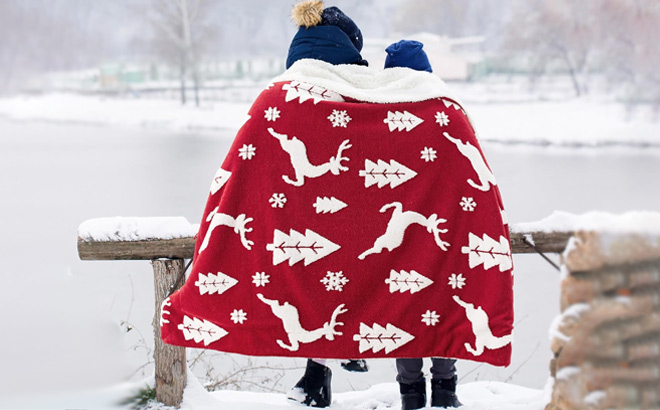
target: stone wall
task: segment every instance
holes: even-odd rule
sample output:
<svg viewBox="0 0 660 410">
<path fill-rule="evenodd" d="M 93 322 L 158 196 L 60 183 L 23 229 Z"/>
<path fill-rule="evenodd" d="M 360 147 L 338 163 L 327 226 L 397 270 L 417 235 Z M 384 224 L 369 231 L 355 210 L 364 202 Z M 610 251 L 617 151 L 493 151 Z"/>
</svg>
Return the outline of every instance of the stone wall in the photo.
<svg viewBox="0 0 660 410">
<path fill-rule="evenodd" d="M 625 408 L 630 409 L 660 409 L 660 236 L 638 234 L 579 232 L 571 239 L 563 257 L 561 291 L 561 314 L 553 325 L 551 347 L 554 357 L 551 362 L 551 374 L 554 379 L 552 398 L 545 410 L 594 409 Z"/>
</svg>

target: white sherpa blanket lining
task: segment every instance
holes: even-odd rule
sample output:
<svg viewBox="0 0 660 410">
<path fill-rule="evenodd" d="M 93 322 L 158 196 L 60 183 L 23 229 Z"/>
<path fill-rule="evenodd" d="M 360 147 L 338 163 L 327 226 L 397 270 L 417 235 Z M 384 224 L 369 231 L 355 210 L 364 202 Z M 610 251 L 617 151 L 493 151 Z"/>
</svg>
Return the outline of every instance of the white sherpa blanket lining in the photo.
<svg viewBox="0 0 660 410">
<path fill-rule="evenodd" d="M 461 104 L 451 93 L 443 80 L 431 73 L 399 67 L 383 69 L 376 69 L 368 67 L 355 65 L 333 65 L 319 60 L 305 59 L 296 62 L 286 71 L 273 81 L 300 81 L 316 85 L 363 102 L 380 103 L 417 102 L 442 97 L 447 97 Z"/>
</svg>

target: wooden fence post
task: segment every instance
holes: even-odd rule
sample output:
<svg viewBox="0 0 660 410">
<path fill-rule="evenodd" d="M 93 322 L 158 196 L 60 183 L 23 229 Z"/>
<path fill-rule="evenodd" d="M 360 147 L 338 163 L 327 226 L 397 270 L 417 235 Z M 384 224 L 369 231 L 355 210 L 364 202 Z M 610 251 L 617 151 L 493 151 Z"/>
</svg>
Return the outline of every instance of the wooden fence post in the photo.
<svg viewBox="0 0 660 410">
<path fill-rule="evenodd" d="M 183 259 L 154 259 L 152 262 L 154 273 L 155 307 L 155 313 L 153 323 L 155 339 L 154 356 L 155 365 L 156 399 L 165 405 L 179 407 L 183 398 L 183 394 L 187 381 L 187 369 L 185 348 L 164 344 L 161 339 L 160 328 L 160 316 L 161 306 L 185 268 Z"/>
</svg>

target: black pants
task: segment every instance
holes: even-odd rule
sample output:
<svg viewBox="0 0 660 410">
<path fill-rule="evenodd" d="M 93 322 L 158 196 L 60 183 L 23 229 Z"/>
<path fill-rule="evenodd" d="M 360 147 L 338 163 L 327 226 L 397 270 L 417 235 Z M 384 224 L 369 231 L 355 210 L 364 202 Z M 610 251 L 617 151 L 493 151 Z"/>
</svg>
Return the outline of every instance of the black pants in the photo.
<svg viewBox="0 0 660 410">
<path fill-rule="evenodd" d="M 423 360 L 420 358 L 408 358 L 404 359 L 396 359 L 397 375 L 396 382 L 407 384 L 412 384 L 421 381 L 423 374 L 422 370 L 423 364 Z M 455 375 L 456 371 L 455 365 L 456 361 L 455 359 L 438 358 L 432 358 L 431 374 L 433 379 L 450 379 Z"/>
</svg>

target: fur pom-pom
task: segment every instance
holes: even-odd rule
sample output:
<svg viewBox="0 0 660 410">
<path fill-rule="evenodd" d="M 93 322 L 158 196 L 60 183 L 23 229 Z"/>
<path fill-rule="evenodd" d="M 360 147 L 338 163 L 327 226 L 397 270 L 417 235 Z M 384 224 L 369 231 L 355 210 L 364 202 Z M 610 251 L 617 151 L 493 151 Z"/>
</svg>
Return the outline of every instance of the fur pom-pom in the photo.
<svg viewBox="0 0 660 410">
<path fill-rule="evenodd" d="M 308 28 L 317 25 L 322 21 L 323 1 L 317 0 L 306 0 L 294 5 L 291 14 L 293 21 L 299 26 Z"/>
</svg>

